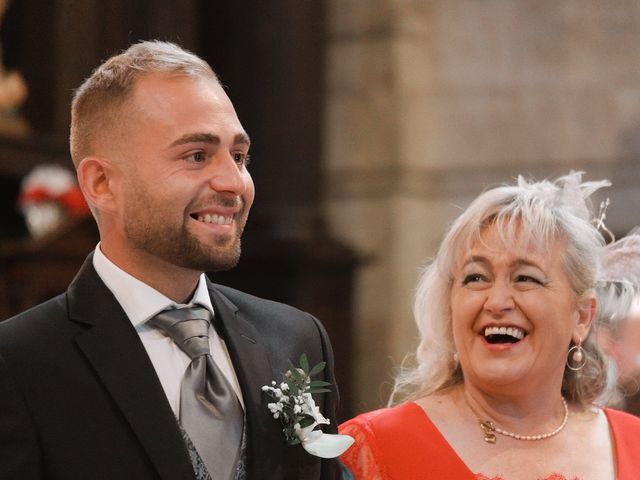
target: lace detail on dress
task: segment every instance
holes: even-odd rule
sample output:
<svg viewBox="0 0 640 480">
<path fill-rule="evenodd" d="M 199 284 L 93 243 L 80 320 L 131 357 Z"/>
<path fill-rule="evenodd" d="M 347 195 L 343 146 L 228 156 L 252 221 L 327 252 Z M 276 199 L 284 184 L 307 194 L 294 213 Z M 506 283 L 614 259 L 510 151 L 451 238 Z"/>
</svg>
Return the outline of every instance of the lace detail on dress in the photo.
<svg viewBox="0 0 640 480">
<path fill-rule="evenodd" d="M 369 440 L 365 424 L 360 425 L 354 423 L 350 424 L 343 424 L 340 428 L 340 433 L 350 435 L 354 438 L 355 442 L 340 458 L 344 468 L 347 470 L 351 478 L 367 480 L 377 480 L 390 478 L 383 471 L 382 464 L 377 460 L 374 448 L 374 442 Z M 343 477 L 349 478 L 346 473 Z"/>
<path fill-rule="evenodd" d="M 557 473 L 554 473 L 547 477 L 538 479 L 539 480 L 581 480 L 576 476 L 569 478 Z M 477 480 L 507 480 L 500 476 L 489 477 L 479 473 L 475 475 Z"/>
</svg>

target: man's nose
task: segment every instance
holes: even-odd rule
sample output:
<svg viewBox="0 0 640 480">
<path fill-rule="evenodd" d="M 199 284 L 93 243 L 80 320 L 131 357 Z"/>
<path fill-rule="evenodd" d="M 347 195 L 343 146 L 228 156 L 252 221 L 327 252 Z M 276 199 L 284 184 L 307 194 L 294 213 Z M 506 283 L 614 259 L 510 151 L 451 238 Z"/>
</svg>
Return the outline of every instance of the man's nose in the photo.
<svg viewBox="0 0 640 480">
<path fill-rule="evenodd" d="M 209 172 L 210 177 L 209 180 L 210 187 L 217 192 L 229 192 L 238 195 L 243 193 L 245 188 L 245 182 L 242 170 L 244 167 L 236 162 L 231 154 L 227 152 L 218 154 L 212 163 Z"/>
</svg>

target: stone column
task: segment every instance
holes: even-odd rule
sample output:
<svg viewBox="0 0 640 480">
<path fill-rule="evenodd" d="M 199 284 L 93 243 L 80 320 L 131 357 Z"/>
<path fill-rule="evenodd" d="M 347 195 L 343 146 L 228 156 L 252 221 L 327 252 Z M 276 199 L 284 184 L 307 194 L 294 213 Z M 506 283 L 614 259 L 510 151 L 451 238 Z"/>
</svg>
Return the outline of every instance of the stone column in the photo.
<svg viewBox="0 0 640 480">
<path fill-rule="evenodd" d="M 417 332 L 409 309 L 420 266 L 432 256 L 448 224 L 486 187 L 522 174 L 539 178 L 556 177 L 573 169 L 587 171 L 586 179 L 612 178 L 617 186 L 605 193 L 613 199 L 608 217 L 615 232 L 624 233 L 640 221 L 636 206 L 640 205 L 640 57 L 636 54 L 640 36 L 640 21 L 636 2 L 629 0 L 604 5 L 600 1 L 541 0 L 334 0 L 330 2 L 325 154 L 325 206 L 333 233 L 369 260 L 357 276 L 355 315 L 355 406 L 364 411 L 385 403 L 393 368 L 416 346 Z"/>
</svg>

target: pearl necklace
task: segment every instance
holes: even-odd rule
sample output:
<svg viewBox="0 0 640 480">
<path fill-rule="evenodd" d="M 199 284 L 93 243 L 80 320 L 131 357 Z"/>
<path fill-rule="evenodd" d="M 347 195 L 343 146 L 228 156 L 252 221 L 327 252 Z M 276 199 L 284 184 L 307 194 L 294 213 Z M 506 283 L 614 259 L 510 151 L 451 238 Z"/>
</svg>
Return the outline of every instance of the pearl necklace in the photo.
<svg viewBox="0 0 640 480">
<path fill-rule="evenodd" d="M 477 419 L 484 434 L 484 439 L 487 443 L 494 444 L 496 443 L 496 433 L 513 438 L 517 440 L 532 441 L 537 441 L 546 439 L 554 436 L 558 434 L 563 430 L 567 423 L 569 415 L 569 409 L 566 401 L 563 396 L 561 398 L 564 409 L 564 415 L 561 424 L 554 430 L 547 433 L 535 435 L 521 435 L 507 431 L 495 426 L 491 420 L 482 420 L 470 403 L 465 395 L 463 395 L 467 404 Z"/>
</svg>

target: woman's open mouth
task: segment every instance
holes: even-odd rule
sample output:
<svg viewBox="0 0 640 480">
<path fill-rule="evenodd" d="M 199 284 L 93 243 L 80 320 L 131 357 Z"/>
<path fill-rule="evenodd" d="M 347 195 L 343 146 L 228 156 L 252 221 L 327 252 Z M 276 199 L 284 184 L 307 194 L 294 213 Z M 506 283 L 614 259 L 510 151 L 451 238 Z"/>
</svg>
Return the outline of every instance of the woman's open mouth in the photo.
<svg viewBox="0 0 640 480">
<path fill-rule="evenodd" d="M 507 327 L 501 326 L 492 326 L 484 328 L 484 339 L 490 344 L 501 344 L 508 343 L 512 344 L 520 341 L 527 335 L 526 331 L 518 327 L 511 326 Z"/>
</svg>

